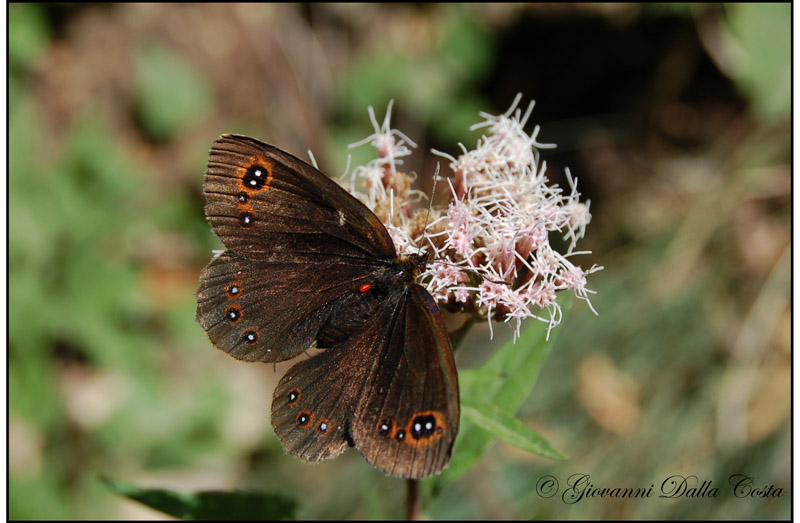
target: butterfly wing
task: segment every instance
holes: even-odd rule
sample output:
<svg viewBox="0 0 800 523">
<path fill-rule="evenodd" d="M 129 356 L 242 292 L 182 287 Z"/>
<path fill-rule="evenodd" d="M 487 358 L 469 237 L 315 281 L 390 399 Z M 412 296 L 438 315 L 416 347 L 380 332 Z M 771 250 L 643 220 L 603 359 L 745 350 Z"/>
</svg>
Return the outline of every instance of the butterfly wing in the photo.
<svg viewBox="0 0 800 523">
<path fill-rule="evenodd" d="M 256 262 L 227 251 L 211 261 L 202 273 L 198 294 L 197 319 L 215 346 L 235 357 L 247 361 L 275 362 L 289 359 L 310 347 L 325 330 L 334 311 L 339 310 L 356 296 L 361 285 L 370 281 L 370 273 L 362 266 L 338 263 L 334 260 L 318 260 L 313 263 L 277 262 Z"/>
<path fill-rule="evenodd" d="M 386 300 L 358 333 L 351 335 L 341 346 L 325 351 L 297 364 L 288 371 L 274 391 L 271 421 L 285 450 L 308 461 L 321 461 L 335 457 L 351 445 L 355 445 L 370 463 L 388 474 L 410 478 L 419 478 L 440 472 L 448 463 L 459 422 L 459 403 L 457 378 L 453 355 L 440 313 L 434 301 L 422 287 L 413 284 L 406 292 L 399 292 Z"/>
<path fill-rule="evenodd" d="M 278 361 L 292 357 L 316 342 L 329 349 L 293 366 L 276 387 L 272 408 L 272 425 L 286 450 L 309 461 L 333 459 L 349 445 L 356 445 L 369 462 L 391 475 L 416 478 L 440 472 L 448 464 L 459 421 L 458 386 L 452 351 L 439 310 L 428 292 L 415 284 L 378 298 L 360 290 L 362 285 L 389 281 L 385 269 L 395 264 L 396 252 L 387 230 L 370 210 L 317 170 L 285 152 L 251 138 L 225 134 L 212 147 L 204 188 L 207 217 L 228 251 L 215 258 L 203 271 L 198 297 L 197 318 L 217 347 L 244 360 Z"/>
<path fill-rule="evenodd" d="M 434 300 L 426 290 L 418 285 L 412 285 L 408 290 L 403 309 L 395 318 L 388 339 L 377 356 L 364 386 L 356 413 L 352 434 L 355 445 L 370 463 L 389 474 L 409 478 L 420 478 L 441 472 L 448 465 L 459 426 L 460 411 L 457 373 L 452 349 L 441 314 Z"/>
<path fill-rule="evenodd" d="M 204 189 L 207 217 L 228 251 L 211 262 L 202 272 L 198 297 L 197 319 L 217 347 L 242 360 L 271 362 L 288 359 L 311 346 L 318 337 L 337 301 L 345 300 L 371 279 L 371 275 L 394 258 L 395 250 L 388 232 L 372 212 L 333 181 L 308 164 L 272 146 L 244 136 L 224 135 L 212 145 Z"/>
<path fill-rule="evenodd" d="M 375 361 L 386 342 L 387 328 L 391 323 L 403 300 L 403 295 L 399 293 L 388 297 L 384 303 L 375 309 L 375 314 L 367 320 L 362 329 L 345 339 L 341 345 L 319 353 L 294 365 L 282 378 L 275 390 L 273 398 L 271 420 L 276 433 L 286 451 L 309 461 L 323 461 L 335 457 L 346 449 L 353 441 L 351 433 L 358 404 Z"/>
<path fill-rule="evenodd" d="M 290 154 L 252 138 L 236 135 L 223 135 L 212 146 L 205 179 L 204 192 L 207 201 L 205 212 L 215 232 L 230 251 L 253 260 L 285 262 L 287 258 L 310 263 L 323 257 L 334 257 L 357 264 L 377 258 L 393 259 L 396 255 L 392 240 L 382 223 L 369 209 L 337 184 L 312 166 Z"/>
</svg>

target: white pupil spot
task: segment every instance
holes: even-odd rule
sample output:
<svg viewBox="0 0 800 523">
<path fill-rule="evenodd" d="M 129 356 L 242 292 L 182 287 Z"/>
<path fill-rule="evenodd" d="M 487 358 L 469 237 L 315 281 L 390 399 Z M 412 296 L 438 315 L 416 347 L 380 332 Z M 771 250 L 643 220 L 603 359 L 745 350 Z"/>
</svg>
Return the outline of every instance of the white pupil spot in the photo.
<svg viewBox="0 0 800 523">
<path fill-rule="evenodd" d="M 255 339 L 255 335 L 251 333 L 247 335 L 248 339 L 249 340 L 251 341 Z"/>
<path fill-rule="evenodd" d="M 425 426 L 426 430 L 432 430 L 433 426 L 434 425 L 430 422 L 427 422 Z"/>
<path fill-rule="evenodd" d="M 248 216 L 244 216 L 243 219 L 244 223 L 250 223 L 250 217 Z"/>
<path fill-rule="evenodd" d="M 417 423 L 414 426 L 415 433 L 416 432 L 420 432 L 422 427 L 421 424 Z"/>
<path fill-rule="evenodd" d="M 320 430 L 322 431 L 326 431 L 327 429 L 328 428 L 326 423 L 322 423 L 321 425 L 320 423 Z"/>
<path fill-rule="evenodd" d="M 231 294 L 237 294 L 238 292 L 238 287 L 236 286 L 232 286 L 230 290 Z"/>
</svg>

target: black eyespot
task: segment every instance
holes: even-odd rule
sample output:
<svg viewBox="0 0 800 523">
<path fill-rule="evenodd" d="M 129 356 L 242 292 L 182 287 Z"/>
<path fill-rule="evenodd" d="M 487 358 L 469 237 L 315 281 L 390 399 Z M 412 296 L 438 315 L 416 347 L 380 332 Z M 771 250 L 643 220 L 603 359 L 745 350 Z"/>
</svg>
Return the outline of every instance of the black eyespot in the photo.
<svg viewBox="0 0 800 523">
<path fill-rule="evenodd" d="M 239 286 L 234 284 L 228 287 L 227 292 L 230 297 L 234 297 L 238 295 L 240 291 L 241 290 Z"/>
<path fill-rule="evenodd" d="M 405 430 L 401 429 L 395 434 L 395 438 L 399 441 L 403 441 L 405 438 Z"/>
<path fill-rule="evenodd" d="M 319 423 L 318 428 L 319 431 L 324 434 L 325 433 L 328 431 L 329 427 L 328 423 L 324 421 L 323 421 Z"/>
<path fill-rule="evenodd" d="M 288 394 L 288 404 L 292 404 L 296 403 L 299 399 L 302 392 L 298 389 L 292 389 Z"/>
<path fill-rule="evenodd" d="M 243 333 L 242 337 L 245 342 L 252 345 L 258 342 L 259 336 L 257 331 L 253 329 L 248 329 Z"/>
<path fill-rule="evenodd" d="M 243 192 L 239 192 L 237 195 L 237 199 L 240 204 L 245 204 L 249 202 L 250 198 L 250 197 L 247 193 Z"/>
<path fill-rule="evenodd" d="M 379 425 L 378 430 L 380 435 L 383 436 L 387 436 L 390 434 L 393 423 L 391 420 L 385 420 Z"/>
<path fill-rule="evenodd" d="M 253 226 L 255 221 L 255 217 L 252 213 L 248 212 L 244 212 L 239 215 L 241 227 L 249 228 Z"/>
<path fill-rule="evenodd" d="M 422 415 L 414 418 L 411 424 L 411 436 L 415 439 L 417 439 L 429 437 L 435 433 L 437 428 L 436 425 L 436 418 L 432 415 Z"/>
<path fill-rule="evenodd" d="M 257 191 L 262 189 L 266 183 L 269 174 L 266 168 L 258 164 L 253 164 L 247 171 L 243 178 L 243 183 L 246 188 Z"/>
<path fill-rule="evenodd" d="M 225 313 L 226 317 L 230 323 L 236 323 L 240 320 L 241 316 L 241 309 L 235 305 L 228 308 Z"/>
<path fill-rule="evenodd" d="M 307 410 L 304 410 L 299 413 L 297 417 L 298 425 L 303 428 L 310 426 L 313 421 L 313 416 L 311 412 Z"/>
</svg>

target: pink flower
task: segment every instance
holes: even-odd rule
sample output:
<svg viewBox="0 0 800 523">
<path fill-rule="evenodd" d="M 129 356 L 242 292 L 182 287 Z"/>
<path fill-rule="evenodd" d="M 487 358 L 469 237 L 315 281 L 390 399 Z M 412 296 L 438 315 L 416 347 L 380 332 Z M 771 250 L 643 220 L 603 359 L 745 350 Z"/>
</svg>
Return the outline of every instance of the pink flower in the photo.
<svg viewBox="0 0 800 523">
<path fill-rule="evenodd" d="M 368 110 L 375 133 L 353 146 L 370 143 L 378 150 L 378 157 L 367 165 L 354 169 L 350 185 L 352 193 L 356 177 L 363 178 L 368 194 L 357 194 L 385 223 L 399 252 L 418 252 L 422 249 L 432 250 L 434 261 L 420 277 L 437 301 L 459 305 L 465 310 L 492 320 L 501 320 L 511 324 L 517 338 L 522 320 L 532 318 L 549 323 L 548 331 L 561 322 L 561 311 L 556 298 L 559 291 L 572 289 L 576 296 L 589 302 L 586 276 L 603 268 L 595 266 L 585 271 L 569 262 L 568 257 L 586 253 L 572 252 L 577 242 L 582 238 L 591 219 L 588 202 L 581 202 L 576 181 L 566 169 L 570 192 L 566 195 L 560 187 L 550 184 L 546 176 L 546 163 L 539 160 L 539 150 L 554 146 L 537 142 L 538 125 L 529 135 L 524 129 L 534 105 L 530 103 L 524 114 L 518 109 L 521 93 L 504 114 L 496 116 L 481 112 L 482 120 L 470 129 L 486 129 L 473 150 L 459 144 L 462 153 L 457 157 L 438 151 L 433 152 L 447 159 L 454 176 L 447 179 L 452 198 L 446 208 L 432 207 L 427 225 L 420 224 L 420 215 L 411 212 L 411 204 L 421 196 L 410 188 L 412 178 L 397 169 L 416 144 L 390 125 L 391 101 L 384 122 L 379 125 L 371 106 Z M 559 233 L 570 243 L 564 254 L 554 251 L 549 242 L 549 232 Z"/>
</svg>

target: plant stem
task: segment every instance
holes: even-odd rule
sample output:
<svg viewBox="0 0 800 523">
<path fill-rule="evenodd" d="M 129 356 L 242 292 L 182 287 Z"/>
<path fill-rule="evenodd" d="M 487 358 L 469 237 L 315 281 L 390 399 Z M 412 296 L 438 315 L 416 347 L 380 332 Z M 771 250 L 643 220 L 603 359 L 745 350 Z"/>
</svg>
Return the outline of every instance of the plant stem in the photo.
<svg viewBox="0 0 800 523">
<path fill-rule="evenodd" d="M 454 352 L 457 350 L 461 342 L 464 338 L 466 334 L 471 327 L 476 321 L 476 317 L 474 315 L 465 320 L 463 324 L 449 334 L 449 335 Z"/>
<path fill-rule="evenodd" d="M 409 521 L 414 521 L 419 520 L 420 516 L 419 487 L 419 482 L 415 479 L 407 479 L 407 507 L 406 519 Z"/>
</svg>

